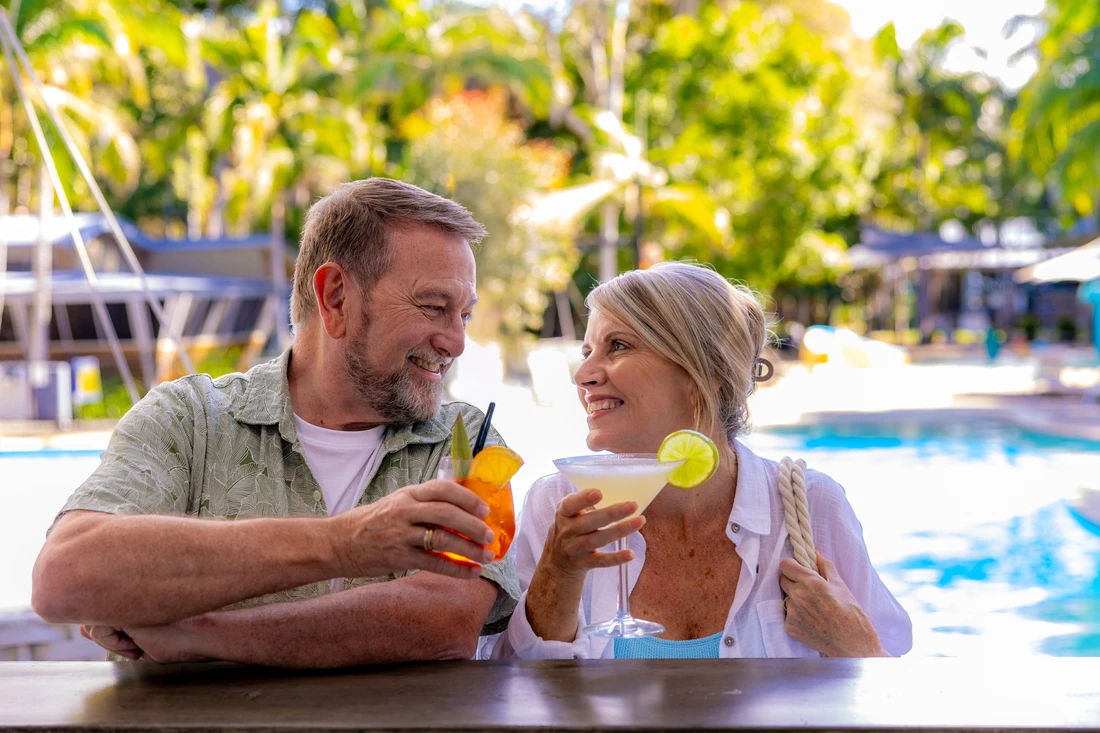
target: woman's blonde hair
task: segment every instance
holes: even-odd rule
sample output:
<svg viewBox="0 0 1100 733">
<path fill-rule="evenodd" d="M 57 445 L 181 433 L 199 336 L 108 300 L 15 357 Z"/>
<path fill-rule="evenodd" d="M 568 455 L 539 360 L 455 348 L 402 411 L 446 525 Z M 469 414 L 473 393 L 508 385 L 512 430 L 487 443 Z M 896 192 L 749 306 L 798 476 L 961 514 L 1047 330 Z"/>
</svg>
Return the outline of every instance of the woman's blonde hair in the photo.
<svg viewBox="0 0 1100 733">
<path fill-rule="evenodd" d="M 720 427 L 731 440 L 748 426 L 747 397 L 754 391 L 756 365 L 768 339 L 768 323 L 763 309 L 754 292 L 746 286 L 731 283 L 713 270 L 700 264 L 681 262 L 664 262 L 645 270 L 630 271 L 600 285 L 585 299 L 588 307 L 620 322 L 636 332 L 645 345 L 663 358 L 683 368 L 692 380 L 697 396 L 695 415 L 696 429 L 709 433 Z"/>
</svg>

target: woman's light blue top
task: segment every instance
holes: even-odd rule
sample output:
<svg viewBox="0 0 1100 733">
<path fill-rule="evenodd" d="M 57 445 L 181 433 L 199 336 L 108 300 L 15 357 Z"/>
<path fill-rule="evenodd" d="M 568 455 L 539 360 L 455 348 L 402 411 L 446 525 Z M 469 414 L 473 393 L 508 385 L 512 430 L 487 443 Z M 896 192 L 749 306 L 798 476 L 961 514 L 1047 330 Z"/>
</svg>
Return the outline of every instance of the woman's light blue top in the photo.
<svg viewBox="0 0 1100 733">
<path fill-rule="evenodd" d="M 696 659 L 719 658 L 721 632 L 703 638 L 687 640 L 667 640 L 654 637 L 646 637 L 630 639 L 614 638 L 614 659 Z"/>
</svg>

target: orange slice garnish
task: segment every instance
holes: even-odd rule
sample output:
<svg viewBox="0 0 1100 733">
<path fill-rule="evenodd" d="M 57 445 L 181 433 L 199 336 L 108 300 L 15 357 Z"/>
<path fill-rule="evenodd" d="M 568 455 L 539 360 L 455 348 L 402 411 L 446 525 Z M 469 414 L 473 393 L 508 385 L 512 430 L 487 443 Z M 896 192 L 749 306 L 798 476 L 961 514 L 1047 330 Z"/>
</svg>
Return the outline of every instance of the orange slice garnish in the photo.
<svg viewBox="0 0 1100 733">
<path fill-rule="evenodd" d="M 524 463 L 519 454 L 508 448 L 501 446 L 491 446 L 484 449 L 474 457 L 467 474 L 466 479 L 471 479 L 483 482 L 497 487 L 502 486 L 510 480 Z"/>
</svg>

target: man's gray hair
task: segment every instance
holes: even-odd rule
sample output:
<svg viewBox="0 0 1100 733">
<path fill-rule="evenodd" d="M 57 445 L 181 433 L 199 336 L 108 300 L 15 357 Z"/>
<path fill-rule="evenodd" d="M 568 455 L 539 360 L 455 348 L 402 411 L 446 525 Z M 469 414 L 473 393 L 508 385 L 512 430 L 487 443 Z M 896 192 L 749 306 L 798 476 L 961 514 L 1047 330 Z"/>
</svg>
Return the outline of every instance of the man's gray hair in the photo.
<svg viewBox="0 0 1100 733">
<path fill-rule="evenodd" d="M 309 319 L 317 308 L 313 287 L 313 276 L 324 263 L 333 262 L 343 267 L 366 293 L 388 269 L 392 263 L 390 232 L 404 225 L 417 224 L 432 226 L 446 233 L 459 235 L 472 247 L 480 243 L 488 232 L 473 218 L 469 211 L 459 204 L 410 184 L 387 178 L 376 177 L 338 185 L 333 192 L 316 202 L 307 213 L 295 269 L 291 305 L 291 320 L 297 326 Z"/>
</svg>

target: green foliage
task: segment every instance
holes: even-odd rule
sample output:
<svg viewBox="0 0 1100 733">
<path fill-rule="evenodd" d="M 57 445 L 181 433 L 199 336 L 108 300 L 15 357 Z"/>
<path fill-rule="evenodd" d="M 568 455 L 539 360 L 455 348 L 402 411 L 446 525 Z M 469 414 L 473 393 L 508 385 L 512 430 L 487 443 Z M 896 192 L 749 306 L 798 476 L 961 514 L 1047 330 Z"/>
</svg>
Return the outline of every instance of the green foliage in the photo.
<svg viewBox="0 0 1100 733">
<path fill-rule="evenodd" d="M 1037 317 L 1034 314 L 1028 313 L 1020 317 L 1018 324 L 1028 342 L 1032 341 L 1037 338 L 1041 325 Z"/>
<path fill-rule="evenodd" d="M 1020 107 L 1012 120 L 1017 134 L 1011 150 L 1049 183 L 1058 209 L 1068 222 L 1077 217 L 1096 213 L 1100 204 L 1100 167 L 1097 163 L 1096 151 L 1100 146 L 1100 5 L 1093 0 L 1049 0 L 1043 15 L 1033 20 L 1046 29 L 1038 47 L 1039 71 L 1020 92 Z"/>
<path fill-rule="evenodd" d="M 22 0 L 15 24 L 36 68 L 47 80 L 115 208 L 158 234 L 244 234 L 280 224 L 296 233 L 309 204 L 341 181 L 381 174 L 405 178 L 468 205 L 491 233 L 478 257 L 480 306 L 470 332 L 478 338 L 516 339 L 539 326 L 547 292 L 587 283 L 595 255 L 582 258 L 574 242 L 614 228 L 622 242 L 637 240 L 646 261 L 672 256 L 700 259 L 768 294 L 810 292 L 833 299 L 847 248 L 864 222 L 906 229 L 931 229 L 955 219 L 972 231 L 989 221 L 1043 214 L 1047 195 L 1065 216 L 1092 212 L 1100 198 L 1100 63 L 1100 6 L 1092 0 L 1051 0 L 1041 19 L 1040 72 L 1017 100 L 982 75 L 948 73 L 943 62 L 963 31 L 952 22 L 927 32 L 912 49 L 900 49 L 892 25 L 867 42 L 855 37 L 843 10 L 816 0 L 643 0 L 617 5 L 597 0 L 573 0 L 560 17 L 419 0 L 321 0 L 317 2 L 162 0 Z M 33 175 L 39 158 L 6 74 L 0 85 L 0 156 Z M 533 229 L 527 218 L 540 195 L 592 183 L 602 192 L 551 231 Z M 91 208 L 89 193 L 64 153 L 57 160 L 78 208 Z M 17 206 L 34 207 L 10 176 L 1 182 Z M 633 266 L 631 246 L 618 249 L 620 267 Z M 231 355 L 222 355 L 210 371 L 235 369 Z"/>
<path fill-rule="evenodd" d="M 103 388 L 103 399 L 98 402 L 80 406 L 76 411 L 75 418 L 85 420 L 119 419 L 133 406 L 126 388 L 120 378 L 109 378 L 104 381 Z M 139 392 L 144 392 L 143 388 L 139 385 Z"/>
<path fill-rule="evenodd" d="M 905 52 L 895 51 L 892 28 L 884 29 L 876 40 L 876 50 L 891 68 L 896 102 L 896 124 L 892 125 L 877 161 L 871 220 L 889 229 L 935 231 L 945 221 L 958 220 L 972 233 L 981 222 L 1038 213 L 1043 187 L 1027 170 L 1008 159 L 1006 125 L 1015 101 L 995 82 L 981 74 L 949 72 L 945 68 L 946 57 L 964 31 L 951 21 L 923 34 L 913 47 Z"/>
<path fill-rule="evenodd" d="M 1073 318 L 1065 316 L 1059 320 L 1057 330 L 1060 340 L 1067 343 L 1072 343 L 1076 340 L 1079 330 L 1077 325 Z"/>
<path fill-rule="evenodd" d="M 103 400 L 76 408 L 75 418 L 85 420 L 116 419 L 122 417 L 133 405 L 125 386 L 120 377 L 108 377 L 103 382 Z M 204 356 L 196 365 L 197 372 L 215 378 L 238 371 L 242 350 L 240 346 L 215 349 Z M 141 395 L 148 390 L 139 382 L 136 387 Z"/>
<path fill-rule="evenodd" d="M 240 371 L 238 367 L 243 350 L 242 346 L 231 346 L 213 350 L 204 356 L 196 365 L 197 372 L 207 374 L 211 377 L 215 378 Z"/>
<path fill-rule="evenodd" d="M 101 184 L 120 195 L 132 192 L 137 185 L 140 165 L 135 137 L 135 126 L 122 110 L 124 97 L 141 100 L 146 80 L 135 50 L 147 40 L 134 20 L 142 11 L 122 4 L 89 0 L 25 0 L 19 3 L 11 20 L 33 68 L 68 127 L 78 149 L 93 168 Z M 0 58 L 0 160 L 10 159 L 18 167 L 37 167 L 43 161 L 27 115 L 19 99 L 5 58 Z M 67 194 L 79 203 L 91 203 L 90 193 L 64 149 L 62 142 L 50 123 L 44 121 L 45 138 L 55 157 Z M 33 84 L 26 78 L 23 86 L 33 101 L 38 97 Z M 40 120 L 46 120 L 45 110 L 36 103 Z M 11 12 L 11 1 L 3 5 Z"/>
<path fill-rule="evenodd" d="M 859 213 L 872 195 L 863 172 L 867 156 L 865 132 L 873 138 L 873 122 L 864 114 L 848 59 L 779 4 L 767 9 L 753 3 L 739 3 L 726 10 L 723 4 L 704 1 L 696 14 L 652 19 L 649 52 L 628 70 L 628 100 L 640 89 L 650 90 L 648 107 L 649 159 L 670 172 L 672 190 L 685 189 L 692 193 L 678 200 L 694 205 L 682 212 L 667 211 L 659 195 L 650 199 L 650 233 L 674 256 L 689 256 L 714 263 L 723 273 L 741 279 L 766 292 L 787 278 L 817 279 L 834 273 L 844 241 L 831 233 L 840 222 Z"/>
<path fill-rule="evenodd" d="M 525 141 L 521 125 L 507 118 L 507 97 L 499 90 L 486 93 L 470 92 L 433 100 L 420 111 L 408 117 L 401 130 L 407 138 L 407 180 L 463 203 L 488 230 L 490 235 L 476 253 L 480 304 L 468 330 L 476 338 L 515 340 L 541 326 L 546 291 L 562 289 L 577 263 L 571 239 L 558 232 L 536 230 L 523 224 L 522 210 L 537 192 L 560 186 L 567 169 L 570 156 L 543 141 Z"/>
</svg>

